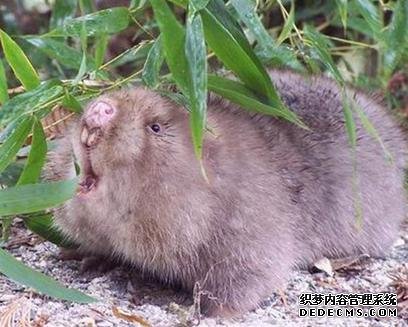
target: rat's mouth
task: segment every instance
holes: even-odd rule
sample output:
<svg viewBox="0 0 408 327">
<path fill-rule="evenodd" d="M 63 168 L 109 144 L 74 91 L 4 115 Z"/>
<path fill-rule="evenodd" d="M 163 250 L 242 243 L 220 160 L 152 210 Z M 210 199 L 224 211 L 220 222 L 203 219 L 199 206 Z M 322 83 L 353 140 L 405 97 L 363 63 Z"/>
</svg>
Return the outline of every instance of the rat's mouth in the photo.
<svg viewBox="0 0 408 327">
<path fill-rule="evenodd" d="M 81 142 L 85 148 L 91 148 L 95 147 L 100 140 L 102 136 L 102 132 L 101 128 L 96 127 L 96 128 L 89 129 L 86 125 L 84 125 L 81 132 L 80 139 Z"/>
<path fill-rule="evenodd" d="M 92 191 L 96 190 L 96 189 L 98 185 L 99 178 L 95 173 L 92 167 L 91 161 L 89 157 L 89 155 L 87 152 L 85 159 L 84 157 L 84 161 L 82 169 L 82 177 L 79 186 L 78 195 L 90 193 Z"/>
<path fill-rule="evenodd" d="M 80 139 L 82 145 L 83 153 L 83 160 L 81 168 L 81 172 L 82 178 L 79 184 L 79 188 L 78 193 L 79 195 L 83 194 L 87 194 L 91 192 L 96 190 L 99 180 L 99 176 L 95 172 L 92 165 L 91 157 L 91 153 L 92 149 L 96 146 L 99 141 L 101 137 L 102 133 L 100 128 L 93 128 L 90 131 L 86 125 L 84 125 L 81 132 Z"/>
</svg>

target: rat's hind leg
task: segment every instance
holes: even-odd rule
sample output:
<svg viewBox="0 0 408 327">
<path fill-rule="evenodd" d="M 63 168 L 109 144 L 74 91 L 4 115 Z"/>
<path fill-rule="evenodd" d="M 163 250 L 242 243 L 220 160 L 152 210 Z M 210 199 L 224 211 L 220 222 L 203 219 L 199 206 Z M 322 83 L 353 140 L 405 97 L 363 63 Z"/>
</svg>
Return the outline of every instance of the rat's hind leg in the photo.
<svg viewBox="0 0 408 327">
<path fill-rule="evenodd" d="M 210 268 L 204 278 L 196 282 L 193 293 L 196 310 L 199 309 L 202 314 L 210 316 L 231 317 L 236 317 L 250 310 L 255 309 L 268 297 L 283 286 L 286 277 L 290 271 L 290 266 L 277 263 L 270 262 L 259 259 L 259 262 L 242 259 L 235 260 L 235 262 L 227 261 L 214 266 Z"/>
</svg>

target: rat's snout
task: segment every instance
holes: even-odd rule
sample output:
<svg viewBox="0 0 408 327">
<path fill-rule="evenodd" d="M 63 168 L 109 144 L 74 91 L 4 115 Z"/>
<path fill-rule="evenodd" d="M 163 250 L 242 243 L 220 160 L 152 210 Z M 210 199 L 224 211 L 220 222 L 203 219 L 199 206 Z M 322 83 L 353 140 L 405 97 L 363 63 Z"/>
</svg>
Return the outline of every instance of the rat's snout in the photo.
<svg viewBox="0 0 408 327">
<path fill-rule="evenodd" d="M 97 128 L 102 128 L 108 124 L 115 114 L 115 110 L 113 106 L 106 102 L 102 101 L 98 101 L 91 106 L 87 111 L 84 119 L 85 123 L 90 129 Z"/>
<path fill-rule="evenodd" d="M 112 119 L 115 115 L 116 110 L 112 105 L 104 101 L 98 101 L 89 108 L 84 115 L 83 124 L 80 139 L 81 139 L 81 143 L 88 147 L 90 147 L 98 143 L 99 140 L 103 133 L 103 130 L 106 129 Z"/>
</svg>

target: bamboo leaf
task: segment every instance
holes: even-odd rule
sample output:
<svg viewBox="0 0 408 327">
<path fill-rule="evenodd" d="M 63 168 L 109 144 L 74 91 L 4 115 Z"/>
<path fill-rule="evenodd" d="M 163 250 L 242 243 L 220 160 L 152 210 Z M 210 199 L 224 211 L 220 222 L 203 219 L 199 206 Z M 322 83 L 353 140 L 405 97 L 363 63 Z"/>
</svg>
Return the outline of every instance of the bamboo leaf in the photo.
<svg viewBox="0 0 408 327">
<path fill-rule="evenodd" d="M 351 104 L 347 94 L 345 90 L 342 91 L 343 112 L 345 120 L 345 125 L 349 142 L 353 149 L 355 148 L 356 144 L 356 127 L 351 107 Z"/>
<path fill-rule="evenodd" d="M 200 14 L 194 15 L 193 11 L 189 11 L 186 30 L 186 37 L 185 52 L 189 68 L 190 79 L 191 81 L 189 93 L 190 110 L 190 124 L 194 148 L 197 158 L 201 160 L 202 154 L 202 149 L 203 137 L 206 124 L 207 98 L 207 67 L 206 50 L 203 27 Z"/>
<path fill-rule="evenodd" d="M 52 213 L 45 213 L 41 213 L 33 214 L 23 217 L 25 225 L 32 231 L 43 238 L 61 247 L 68 248 L 75 247 L 74 243 L 70 240 L 63 236 L 55 226 L 53 219 Z"/>
<path fill-rule="evenodd" d="M 85 22 L 83 22 L 82 25 L 81 33 L 80 37 L 82 53 L 82 58 L 80 66 L 77 75 L 74 80 L 73 83 L 74 85 L 79 83 L 79 82 L 83 77 L 85 74 L 87 70 L 87 35 Z"/>
<path fill-rule="evenodd" d="M 399 0 L 396 5 L 393 11 L 393 16 L 391 21 L 385 34 L 385 48 L 383 52 L 384 60 L 384 71 L 386 80 L 388 80 L 391 75 L 403 58 L 404 52 L 408 58 L 408 1 L 403 0 Z"/>
<path fill-rule="evenodd" d="M 285 23 L 279 36 L 278 39 L 277 43 L 280 44 L 285 40 L 288 38 L 294 27 L 294 21 L 295 15 L 294 6 L 294 2 L 292 2 L 292 5 L 289 14 L 290 15 L 286 18 Z"/>
<path fill-rule="evenodd" d="M 121 31 L 128 27 L 129 23 L 129 10 L 125 7 L 116 7 L 103 10 L 83 16 L 65 20 L 62 27 L 59 27 L 51 31 L 44 36 L 81 36 L 83 23 L 85 26 L 86 36 L 93 36 L 103 34 L 113 34 Z"/>
<path fill-rule="evenodd" d="M 33 116 L 27 116 L 20 119 L 16 127 L 11 133 L 4 143 L 0 147 L 0 173 L 4 171 L 7 167 L 14 159 L 17 153 L 24 143 L 27 137 L 31 130 L 33 123 Z"/>
<path fill-rule="evenodd" d="M 288 37 L 294 25 L 294 6 L 292 6 L 289 16 L 285 23 L 283 30 L 276 44 L 273 39 L 269 34 L 262 24 L 262 23 L 256 13 L 254 3 L 249 0 L 235 0 L 231 2 L 240 18 L 250 30 L 257 40 L 257 45 L 255 49 L 255 53 L 260 60 L 275 67 L 282 67 L 286 66 L 299 71 L 304 71 L 303 67 L 297 59 L 292 49 L 290 49 L 285 45 L 279 45 L 282 41 Z"/>
<path fill-rule="evenodd" d="M 261 21 L 256 13 L 255 8 L 255 3 L 250 0 L 232 0 L 231 3 L 235 9 L 240 18 L 253 34 L 258 42 L 261 48 L 266 49 L 272 49 L 274 44 L 273 40 L 263 25 Z"/>
<path fill-rule="evenodd" d="M 57 206 L 70 199 L 74 194 L 77 187 L 77 179 L 66 181 L 62 181 L 46 183 L 21 185 L 7 188 L 0 191 L 0 216 L 13 215 L 36 212 Z"/>
<path fill-rule="evenodd" d="M 353 16 L 349 16 L 347 20 L 347 26 L 348 30 L 354 30 L 362 34 L 374 39 L 374 35 L 372 31 L 365 20 L 362 18 Z M 332 21 L 332 25 L 338 27 L 343 27 L 342 22 L 341 24 L 341 19 L 337 17 L 335 17 Z M 349 11 L 351 12 L 352 10 L 350 7 Z"/>
<path fill-rule="evenodd" d="M 297 116 L 294 112 L 280 108 L 277 108 L 261 102 L 254 93 L 243 84 L 242 83 L 214 75 L 208 75 L 208 89 L 243 107 L 245 109 L 249 111 L 256 112 L 277 117 L 283 118 L 303 128 L 308 128 Z"/>
<path fill-rule="evenodd" d="M 16 161 L 10 164 L 0 175 L 0 184 L 4 187 L 13 186 L 17 183 L 19 176 L 20 176 L 24 166 L 24 164 L 21 160 L 16 160 Z M 18 157 L 18 152 L 17 155 Z"/>
<path fill-rule="evenodd" d="M 24 113 L 30 112 L 34 109 L 39 107 L 56 98 L 63 93 L 63 88 L 60 81 L 54 80 L 48 80 L 32 90 L 18 95 L 9 100 L 7 103 L 2 106 L 2 110 L 0 110 L 0 126 L 4 126 L 11 122 L 14 117 L 17 117 Z"/>
<path fill-rule="evenodd" d="M 95 58 L 96 68 L 99 68 L 103 63 L 105 56 L 108 44 L 109 39 L 107 34 L 102 34 L 97 37 L 95 52 Z"/>
<path fill-rule="evenodd" d="M 89 303 L 96 302 L 96 299 L 76 290 L 67 288 L 53 279 L 28 267 L 13 257 L 4 250 L 0 248 L 0 272 L 16 282 L 35 289 L 41 293 L 57 298 L 79 303 Z"/>
<path fill-rule="evenodd" d="M 171 2 L 181 7 L 186 8 L 188 3 L 188 0 L 168 0 Z"/>
<path fill-rule="evenodd" d="M 333 76 L 339 84 L 343 84 L 344 81 L 341 75 L 330 54 L 329 49 L 330 44 L 324 35 L 320 33 L 313 27 L 307 24 L 304 28 L 305 38 L 306 36 L 306 42 L 311 46 L 318 56 L 320 60 L 324 65 L 327 69 Z"/>
<path fill-rule="evenodd" d="M 96 10 L 95 1 L 93 0 L 80 0 L 80 2 L 79 3 L 81 8 L 80 9 L 82 13 L 88 14 L 93 12 Z"/>
<path fill-rule="evenodd" d="M 185 31 L 181 24 L 177 20 L 167 4 L 165 0 L 150 0 L 161 34 L 163 45 L 163 49 L 167 64 L 177 85 L 184 94 L 188 94 L 190 81 L 188 79 L 188 63 L 184 51 L 185 35 Z"/>
<path fill-rule="evenodd" d="M 347 24 L 348 8 L 348 0 L 335 0 L 336 4 L 339 14 L 344 30 L 348 29 L 347 28 Z"/>
<path fill-rule="evenodd" d="M 80 52 L 73 48 L 68 46 L 64 43 L 50 38 L 36 37 L 27 37 L 25 40 L 29 43 L 37 48 L 44 53 L 49 57 L 56 60 L 61 64 L 69 68 L 78 70 L 81 64 L 83 56 Z M 92 69 L 97 68 L 93 59 L 87 56 L 87 65 Z"/>
<path fill-rule="evenodd" d="M 268 74 L 251 47 L 240 28 L 232 18 L 226 9 L 224 3 L 220 0 L 211 0 L 205 10 L 201 11 L 204 26 L 204 30 L 207 42 L 218 58 L 243 81 L 246 86 L 262 97 L 266 97 L 272 106 L 279 108 L 283 108 L 284 106 L 272 83 Z"/>
<path fill-rule="evenodd" d="M 47 146 L 46 137 L 42 127 L 41 123 L 38 119 L 34 119 L 33 130 L 33 134 L 31 148 L 30 152 L 28 157 L 23 171 L 16 185 L 33 184 L 37 182 L 40 176 L 43 165 L 44 164 L 47 151 Z"/>
<path fill-rule="evenodd" d="M 131 0 L 129 5 L 129 9 L 132 10 L 134 10 L 142 8 L 146 5 L 147 1 L 148 0 Z"/>
<path fill-rule="evenodd" d="M 73 112 L 78 113 L 82 113 L 83 111 L 83 109 L 81 105 L 74 96 L 67 92 L 62 100 L 62 105 L 63 107 L 68 109 Z"/>
<path fill-rule="evenodd" d="M 264 64 L 270 65 L 273 67 L 288 67 L 294 70 L 301 72 L 305 72 L 305 68 L 303 66 L 299 61 L 296 56 L 296 52 L 291 48 L 285 44 L 278 45 L 274 46 L 272 50 L 266 50 L 259 47 L 255 47 L 255 53 Z"/>
<path fill-rule="evenodd" d="M 120 55 L 106 63 L 104 67 L 109 67 L 111 68 L 118 67 L 125 64 L 130 63 L 139 65 L 145 63 L 148 53 L 153 45 L 154 41 L 143 41 L 136 45 L 126 50 Z"/>
<path fill-rule="evenodd" d="M 281 108 L 285 108 L 272 83 L 268 74 L 259 59 L 254 52 L 238 23 L 231 16 L 222 0 L 211 0 L 200 12 L 203 22 L 206 41 L 209 46 L 228 69 L 232 70 L 244 83 L 247 87 L 251 89 L 261 97 L 266 97 L 272 106 Z M 185 7 L 187 2 L 183 0 L 170 0 L 178 5 Z"/>
<path fill-rule="evenodd" d="M 358 12 L 360 13 L 369 26 L 377 40 L 380 40 L 382 37 L 382 29 L 383 25 L 380 19 L 379 10 L 377 6 L 375 6 L 371 0 L 354 0 L 354 3 Z"/>
<path fill-rule="evenodd" d="M 377 130 L 373 125 L 365 113 L 358 104 L 354 104 L 353 108 L 357 114 L 363 126 L 366 131 L 372 138 L 378 142 L 383 150 L 385 156 L 388 161 L 392 162 L 393 158 L 391 154 L 386 147 L 380 135 Z"/>
<path fill-rule="evenodd" d="M 205 8 L 208 4 L 210 0 L 190 0 L 189 3 L 189 12 L 191 15 L 195 15 L 196 13 L 197 12 Z"/>
<path fill-rule="evenodd" d="M 3 104 L 8 101 L 9 97 L 8 92 L 7 78 L 6 80 L 5 72 L 3 64 L 3 62 L 0 58 L 0 104 Z"/>
<path fill-rule="evenodd" d="M 10 38 L 4 31 L 0 29 L 0 40 L 6 60 L 12 69 L 14 73 L 17 78 L 22 84 L 26 90 L 31 90 L 38 86 L 40 82 L 38 75 L 31 63 L 17 43 Z"/>
<path fill-rule="evenodd" d="M 164 60 L 164 56 L 161 36 L 159 36 L 154 43 L 149 52 L 143 68 L 142 79 L 145 84 L 151 88 L 155 88 L 158 84 L 159 80 L 159 76 L 160 70 Z"/>
<path fill-rule="evenodd" d="M 77 7 L 77 0 L 55 0 L 50 20 L 50 29 L 53 29 L 57 27 L 63 26 L 63 25 L 66 20 L 74 17 L 76 13 Z"/>
</svg>

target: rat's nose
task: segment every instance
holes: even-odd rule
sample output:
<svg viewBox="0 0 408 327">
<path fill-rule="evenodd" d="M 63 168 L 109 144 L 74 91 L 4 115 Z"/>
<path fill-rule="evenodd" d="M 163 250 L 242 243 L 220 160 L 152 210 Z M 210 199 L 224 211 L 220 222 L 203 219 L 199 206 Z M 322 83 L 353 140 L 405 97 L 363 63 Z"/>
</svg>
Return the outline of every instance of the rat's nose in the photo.
<svg viewBox="0 0 408 327">
<path fill-rule="evenodd" d="M 98 101 L 91 106 L 87 111 L 84 119 L 85 123 L 90 129 L 97 128 L 103 128 L 113 117 L 115 113 L 114 107 L 110 104 L 106 102 L 102 101 Z"/>
<path fill-rule="evenodd" d="M 116 111 L 114 107 L 110 104 L 104 101 L 98 101 L 91 106 L 84 114 L 84 122 L 81 133 L 80 138 L 81 143 L 88 147 L 94 146 L 98 143 L 102 136 L 105 128 L 114 116 Z"/>
</svg>

